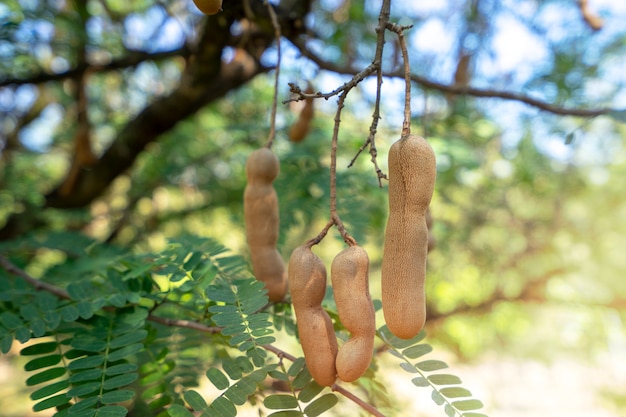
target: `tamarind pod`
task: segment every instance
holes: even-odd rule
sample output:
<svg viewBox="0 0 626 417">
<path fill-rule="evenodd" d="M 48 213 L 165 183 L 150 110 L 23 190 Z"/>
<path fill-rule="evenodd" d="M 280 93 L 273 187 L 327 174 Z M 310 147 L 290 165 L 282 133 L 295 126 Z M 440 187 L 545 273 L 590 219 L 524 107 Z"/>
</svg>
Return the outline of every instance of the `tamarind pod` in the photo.
<svg viewBox="0 0 626 417">
<path fill-rule="evenodd" d="M 343 382 L 350 382 L 354 381 L 363 375 L 369 367 L 372 357 L 376 330 L 375 321 L 375 312 L 369 290 L 369 259 L 365 250 L 359 246 L 351 246 L 340 252 L 333 260 L 331 267 L 331 278 L 334 296 L 340 321 L 351 334 L 351 338 L 339 349 L 336 360 L 337 375 Z"/>
<path fill-rule="evenodd" d="M 314 116 L 314 99 L 309 97 L 304 100 L 304 105 L 298 117 L 297 121 L 293 124 L 289 130 L 288 135 L 292 142 L 301 142 L 306 137 L 310 130 L 312 120 Z M 314 91 L 310 84 L 305 92 L 306 93 L 311 95 Z"/>
<path fill-rule="evenodd" d="M 194 3 L 199 10 L 205 14 L 209 15 L 213 15 L 219 12 L 222 8 L 222 0 L 193 0 Z"/>
<path fill-rule="evenodd" d="M 416 335 L 423 328 L 426 318 L 424 286 L 428 245 L 428 232 L 425 215 L 431 200 L 436 177 L 436 164 L 434 152 L 425 139 L 416 135 L 403 136 L 391 146 L 388 157 L 389 173 L 389 215 L 385 232 L 381 276 L 383 312 L 386 323 L 390 331 L 399 338 L 408 339 Z"/>
<path fill-rule="evenodd" d="M 250 251 L 251 262 L 255 276 L 259 280 L 263 282 L 268 291 L 268 297 L 270 301 L 278 302 L 283 300 L 287 291 L 287 284 L 288 280 L 287 273 L 282 257 L 276 248 L 272 247 L 260 247 Z"/>
<path fill-rule="evenodd" d="M 279 160 L 270 149 L 262 148 L 251 153 L 247 160 L 246 165 L 247 184 L 244 193 L 244 216 L 247 242 L 250 250 L 250 258 L 254 275 L 259 281 L 263 282 L 268 290 L 268 296 L 271 301 L 277 302 L 283 300 L 287 290 L 287 276 L 283 260 L 276 248 L 279 234 L 279 215 L 278 198 L 272 182 L 279 174 Z"/>
<path fill-rule="evenodd" d="M 289 261 L 288 270 L 288 280 L 300 341 L 302 347 L 307 368 L 316 382 L 323 386 L 330 386 L 335 382 L 337 373 L 335 362 L 338 350 L 338 346 L 331 319 L 328 314 L 321 306 L 325 294 L 327 278 L 326 268 L 320 258 L 316 255 L 307 246 L 300 246 L 293 251 Z"/>
</svg>

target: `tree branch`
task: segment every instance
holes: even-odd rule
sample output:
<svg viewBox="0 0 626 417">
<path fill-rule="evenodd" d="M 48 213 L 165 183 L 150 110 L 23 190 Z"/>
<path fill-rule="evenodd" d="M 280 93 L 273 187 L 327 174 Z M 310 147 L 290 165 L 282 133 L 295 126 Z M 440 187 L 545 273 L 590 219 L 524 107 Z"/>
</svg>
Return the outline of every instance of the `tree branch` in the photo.
<svg viewBox="0 0 626 417">
<path fill-rule="evenodd" d="M 97 64 L 84 62 L 66 71 L 55 73 L 41 72 L 25 77 L 0 79 L 0 87 L 17 86 L 29 84 L 42 84 L 52 81 L 61 81 L 70 78 L 74 78 L 87 71 L 91 73 L 105 72 L 134 67 L 146 61 L 159 61 L 176 57 L 188 57 L 191 52 L 187 46 L 168 51 L 153 53 L 129 50 L 125 56 L 112 60 L 106 64 Z"/>
<path fill-rule="evenodd" d="M 459 95 L 464 95 L 483 98 L 497 98 L 507 100 L 520 102 L 550 113 L 563 116 L 592 117 L 603 115 L 616 110 L 609 108 L 586 109 L 562 107 L 519 93 L 490 89 L 483 89 L 460 85 L 453 85 L 440 83 L 429 79 L 425 77 L 413 74 L 410 79 L 425 89 L 436 90 L 445 93 Z M 327 61 L 307 48 L 304 41 L 298 38 L 289 38 L 290 42 L 298 49 L 303 56 L 309 59 L 323 69 L 340 74 L 349 75 L 356 74 L 358 71 L 350 66 L 343 66 Z M 404 78 L 404 71 L 385 72 L 383 76 L 395 78 Z"/>
</svg>

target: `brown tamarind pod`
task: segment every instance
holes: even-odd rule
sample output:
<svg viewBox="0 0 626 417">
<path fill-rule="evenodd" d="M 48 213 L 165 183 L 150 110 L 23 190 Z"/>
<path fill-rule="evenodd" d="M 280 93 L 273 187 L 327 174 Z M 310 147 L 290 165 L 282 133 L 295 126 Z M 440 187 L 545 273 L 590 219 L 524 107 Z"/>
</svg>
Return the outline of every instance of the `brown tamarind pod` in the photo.
<svg viewBox="0 0 626 417">
<path fill-rule="evenodd" d="M 432 197 L 436 176 L 436 162 L 433 150 L 425 139 L 416 135 L 407 135 L 395 142 L 390 148 L 388 157 L 389 173 L 389 215 L 385 232 L 381 277 L 383 310 L 385 321 L 390 331 L 399 338 L 408 339 L 418 334 L 423 327 L 426 319 L 426 312 L 424 286 L 428 245 L 428 230 L 426 222 L 426 212 Z"/>
<path fill-rule="evenodd" d="M 331 267 L 331 278 L 334 296 L 340 321 L 351 334 L 351 338 L 339 348 L 336 360 L 337 375 L 343 382 L 351 382 L 356 380 L 364 374 L 369 367 L 372 357 L 376 330 L 375 321 L 375 312 L 369 290 L 369 258 L 366 252 L 362 247 L 355 245 L 347 248 L 340 252 L 333 260 Z"/>
<path fill-rule="evenodd" d="M 326 269 L 321 259 L 306 246 L 300 246 L 293 251 L 289 261 L 288 269 L 289 285 L 301 345 L 308 370 L 315 381 L 322 386 L 330 386 L 335 382 L 337 374 L 335 364 L 338 346 L 331 319 L 328 314 L 321 306 L 326 289 L 327 275 Z"/>
<path fill-rule="evenodd" d="M 192 0 L 198 9 L 202 12 L 207 15 L 213 15 L 218 13 L 222 8 L 222 0 Z"/>
<path fill-rule="evenodd" d="M 304 101 L 304 105 L 299 115 L 297 120 L 290 128 L 288 134 L 290 141 L 295 142 L 301 142 L 308 134 L 311 128 L 311 123 L 314 116 L 314 99 L 308 96 Z M 310 94 L 314 92 L 313 88 L 309 85 L 305 93 Z"/>
<path fill-rule="evenodd" d="M 273 186 L 273 182 L 279 173 L 279 160 L 269 148 L 261 148 L 251 153 L 247 160 L 246 165 L 247 184 L 244 193 L 244 215 L 247 241 L 249 248 L 252 267 L 256 279 L 263 282 L 268 290 L 268 296 L 271 301 L 282 301 L 287 291 L 287 275 L 284 262 L 276 247 L 279 234 L 279 211 L 277 194 Z"/>
</svg>

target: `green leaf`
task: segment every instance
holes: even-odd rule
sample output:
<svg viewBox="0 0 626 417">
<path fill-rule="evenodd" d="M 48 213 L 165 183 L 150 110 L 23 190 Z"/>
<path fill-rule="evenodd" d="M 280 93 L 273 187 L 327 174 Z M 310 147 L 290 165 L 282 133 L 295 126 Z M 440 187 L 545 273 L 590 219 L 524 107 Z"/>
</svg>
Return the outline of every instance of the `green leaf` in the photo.
<svg viewBox="0 0 626 417">
<path fill-rule="evenodd" d="M 328 393 L 320 397 L 314 401 L 309 404 L 304 410 L 305 415 L 308 417 L 315 417 L 320 415 L 334 406 L 338 402 L 338 398 L 332 393 Z"/>
<path fill-rule="evenodd" d="M 320 385 L 313 380 L 304 386 L 298 394 L 298 400 L 302 402 L 306 403 L 310 401 L 318 395 L 324 388 L 324 387 Z"/>
<path fill-rule="evenodd" d="M 275 412 L 267 416 L 270 417 L 303 417 L 304 415 L 303 413 L 297 410 L 285 410 L 281 411 Z"/>
<path fill-rule="evenodd" d="M 98 353 L 104 351 L 107 347 L 107 341 L 103 340 L 90 336 L 82 337 L 78 336 L 73 339 L 70 345 L 74 348 L 80 350 L 88 352 Z"/>
<path fill-rule="evenodd" d="M 37 412 L 40 411 L 59 406 L 69 403 L 70 399 L 66 394 L 58 394 L 58 395 L 48 398 L 47 399 L 37 403 L 33 407 L 33 411 Z"/>
<path fill-rule="evenodd" d="M 398 349 L 403 349 L 407 347 L 412 346 L 418 343 L 425 338 L 426 334 L 424 330 L 420 331 L 416 336 L 410 339 L 401 339 L 392 334 L 386 325 L 384 325 L 379 329 L 379 333 L 383 339 L 387 342 L 392 346 Z"/>
<path fill-rule="evenodd" d="M 131 373 L 129 374 L 124 374 L 113 377 L 105 380 L 103 386 L 104 389 L 107 390 L 118 388 L 128 385 L 133 382 L 138 378 L 138 373 Z"/>
<path fill-rule="evenodd" d="M 104 356 L 96 355 L 92 356 L 88 356 L 77 359 L 73 361 L 68 364 L 68 370 L 74 370 L 92 368 L 102 365 L 104 362 Z"/>
<path fill-rule="evenodd" d="M 62 357 L 59 353 L 51 355 L 41 357 L 33 359 L 25 364 L 24 369 L 27 371 L 32 371 L 43 368 L 55 365 L 61 361 Z"/>
<path fill-rule="evenodd" d="M 67 412 L 67 416 L 72 417 L 92 417 L 96 416 L 96 412 L 98 411 L 90 406 L 89 408 L 83 409 L 79 411 L 75 411 L 75 410 L 72 406 Z M 85 401 L 82 402 L 78 404 L 81 404 Z M 53 417 L 56 417 L 56 413 L 55 416 Z"/>
<path fill-rule="evenodd" d="M 264 407 L 271 409 L 293 409 L 298 407 L 298 402 L 296 398 L 291 395 L 282 394 L 268 395 L 263 401 Z"/>
<path fill-rule="evenodd" d="M 17 328 L 22 325 L 22 321 L 19 316 L 9 311 L 6 311 L 0 314 L 0 324 L 4 325 L 7 329 L 11 330 L 15 330 Z"/>
<path fill-rule="evenodd" d="M 69 385 L 69 380 L 63 380 L 43 387 L 31 393 L 30 396 L 31 400 L 35 401 L 49 396 L 55 394 L 60 391 L 66 389 Z"/>
<path fill-rule="evenodd" d="M 105 373 L 108 376 L 123 374 L 130 372 L 136 371 L 137 370 L 137 366 L 136 364 L 128 363 L 120 363 L 122 364 L 118 364 L 111 366 L 107 367 Z"/>
<path fill-rule="evenodd" d="M 455 417 L 456 413 L 456 410 L 450 404 L 446 403 L 444 407 L 444 410 L 447 416 L 450 417 Z"/>
<path fill-rule="evenodd" d="M 482 402 L 476 399 L 470 399 L 468 400 L 463 400 L 452 402 L 452 406 L 461 411 L 467 411 L 479 409 L 483 407 L 483 406 Z"/>
<path fill-rule="evenodd" d="M 225 391 L 224 395 L 236 405 L 242 405 L 246 403 L 249 396 L 255 392 L 257 388 L 257 382 L 261 382 L 257 378 L 257 374 L 253 373 L 242 379 L 234 384 Z"/>
<path fill-rule="evenodd" d="M 44 314 L 44 320 L 49 328 L 51 329 L 55 329 L 59 326 L 61 319 L 60 315 L 55 311 L 49 311 Z"/>
<path fill-rule="evenodd" d="M 38 317 L 37 317 L 30 321 L 30 328 L 34 337 L 41 337 L 45 334 L 47 330 L 45 321 L 42 319 Z"/>
<path fill-rule="evenodd" d="M 269 344 L 274 343 L 276 339 L 275 338 L 274 336 L 263 336 L 265 337 L 260 337 L 255 340 L 256 344 L 261 345 L 265 345 Z"/>
<path fill-rule="evenodd" d="M 430 386 L 430 384 L 426 378 L 421 376 L 411 379 L 412 383 L 418 387 L 426 387 Z"/>
<path fill-rule="evenodd" d="M 181 405 L 177 404 L 172 404 L 167 410 L 168 415 L 171 417 L 194 417 L 194 413 L 193 415 L 188 409 Z"/>
<path fill-rule="evenodd" d="M 113 362 L 127 357 L 136 354 L 144 349 L 143 343 L 135 343 L 121 348 L 108 354 L 108 361 Z"/>
<path fill-rule="evenodd" d="M 115 349 L 133 344 L 134 343 L 143 341 L 146 337 L 148 333 L 146 330 L 142 329 L 140 330 L 136 330 L 121 336 L 114 338 L 110 341 L 109 345 L 110 349 Z"/>
<path fill-rule="evenodd" d="M 448 366 L 445 362 L 438 360 L 426 360 L 415 364 L 416 367 L 421 370 L 427 372 L 439 370 L 443 369 L 448 368 Z"/>
<path fill-rule="evenodd" d="M 432 400 L 438 405 L 440 405 L 444 404 L 445 400 L 443 396 L 436 390 L 433 390 L 431 396 Z"/>
<path fill-rule="evenodd" d="M 39 312 L 35 305 L 31 304 L 27 304 L 20 307 L 20 314 L 25 320 L 30 321 L 39 316 Z"/>
<path fill-rule="evenodd" d="M 292 387 L 295 389 L 300 389 L 304 387 L 307 383 L 312 380 L 312 377 L 310 373 L 306 367 L 304 367 L 300 372 L 294 379 L 292 382 Z"/>
<path fill-rule="evenodd" d="M 254 370 L 254 366 L 247 357 L 241 356 L 239 356 L 234 359 L 244 373 L 248 373 L 253 371 Z"/>
<path fill-rule="evenodd" d="M 0 351 L 4 354 L 8 353 L 11 349 L 13 344 L 13 339 L 11 335 L 7 335 L 1 338 L 0 339 Z"/>
<path fill-rule="evenodd" d="M 131 390 L 116 390 L 110 392 L 104 393 L 100 398 L 101 403 L 106 404 L 112 404 L 127 401 L 135 397 L 135 392 Z"/>
<path fill-rule="evenodd" d="M 232 380 L 237 380 L 241 379 L 242 375 L 242 370 L 239 365 L 235 360 L 227 359 L 222 362 L 222 366 L 224 370 Z"/>
<path fill-rule="evenodd" d="M 488 416 L 482 413 L 468 412 L 462 414 L 462 417 L 488 417 Z"/>
<path fill-rule="evenodd" d="M 125 407 L 117 405 L 108 405 L 98 409 L 94 417 L 125 417 L 129 411 Z"/>
<path fill-rule="evenodd" d="M 305 359 L 302 357 L 298 357 L 292 364 L 287 371 L 288 375 L 294 377 L 300 373 L 302 369 L 304 369 L 306 362 L 305 364 Z"/>
<path fill-rule="evenodd" d="M 95 382 L 89 382 L 81 385 L 75 386 L 68 391 L 67 395 L 71 397 L 84 397 L 89 396 L 95 392 L 100 390 L 101 386 L 100 380 Z"/>
<path fill-rule="evenodd" d="M 73 416 L 83 411 L 93 408 L 97 404 L 99 400 L 99 396 L 94 396 L 92 397 L 83 399 L 70 407 L 69 411 L 69 415 Z"/>
<path fill-rule="evenodd" d="M 77 302 L 76 306 L 79 316 L 84 319 L 89 319 L 93 316 L 94 312 L 94 310 L 91 302 L 87 301 L 82 301 L 78 303 Z"/>
<path fill-rule="evenodd" d="M 89 369 L 83 370 L 74 374 L 70 376 L 70 381 L 74 384 L 89 381 L 100 380 L 102 376 L 103 370 L 99 368 Z"/>
<path fill-rule="evenodd" d="M 446 387 L 439 390 L 442 395 L 448 398 L 470 397 L 472 393 L 468 390 L 464 388 L 460 387 Z"/>
<path fill-rule="evenodd" d="M 406 349 L 402 352 L 404 356 L 409 357 L 407 358 L 415 359 L 424 355 L 432 351 L 432 346 L 431 346 L 427 344 L 417 344 L 419 345 L 412 346 Z"/>
<path fill-rule="evenodd" d="M 205 410 L 208 406 L 204 399 L 197 391 L 192 390 L 188 390 L 184 392 L 183 396 L 186 402 L 196 411 L 201 411 Z"/>
<path fill-rule="evenodd" d="M 446 374 L 438 374 L 436 375 L 432 375 L 428 376 L 428 380 L 432 383 L 436 385 L 450 385 L 461 384 L 460 378 L 454 375 Z"/>
<path fill-rule="evenodd" d="M 78 311 L 74 305 L 70 304 L 71 305 L 67 305 L 59 310 L 59 314 L 60 314 L 62 320 L 66 322 L 72 322 L 76 321 L 79 317 L 79 315 Z"/>
<path fill-rule="evenodd" d="M 237 315 L 237 319 L 234 325 L 226 324 L 215 319 L 215 315 L 213 318 L 218 325 L 225 326 L 220 332 L 225 336 L 238 335 L 247 331 L 246 325 L 240 323 L 240 319 Z M 245 339 L 249 338 L 249 335 L 245 334 Z M 231 343 L 236 344 L 240 342 L 233 342 Z"/>
<path fill-rule="evenodd" d="M 121 294 L 112 294 L 106 298 L 108 303 L 113 306 L 118 308 L 122 308 L 126 306 L 127 302 L 127 300 L 125 296 Z"/>
<path fill-rule="evenodd" d="M 400 367 L 407 372 L 412 373 L 417 373 L 418 371 L 412 364 L 404 362 L 403 362 L 399 364 Z"/>
<path fill-rule="evenodd" d="M 45 342 L 31 345 L 24 348 L 20 351 L 20 355 L 25 356 L 39 355 L 49 353 L 56 351 L 58 346 L 57 342 Z"/>
<path fill-rule="evenodd" d="M 34 375 L 30 377 L 26 380 L 26 385 L 31 386 L 50 381 L 59 377 L 65 375 L 66 371 L 64 367 L 58 367 L 54 368 L 51 368 Z"/>
<path fill-rule="evenodd" d="M 236 417 L 237 413 L 236 407 L 229 400 L 224 397 L 217 397 L 213 402 L 210 408 L 214 410 L 219 413 L 222 417 Z"/>
<path fill-rule="evenodd" d="M 228 379 L 219 369 L 215 368 L 210 368 L 206 373 L 206 375 L 210 381 L 217 389 L 221 390 L 225 389 L 229 387 L 230 383 Z"/>
<path fill-rule="evenodd" d="M 18 326 L 14 331 L 16 341 L 17 340 L 21 343 L 26 343 L 31 337 L 31 333 L 30 329 L 25 326 Z"/>
</svg>

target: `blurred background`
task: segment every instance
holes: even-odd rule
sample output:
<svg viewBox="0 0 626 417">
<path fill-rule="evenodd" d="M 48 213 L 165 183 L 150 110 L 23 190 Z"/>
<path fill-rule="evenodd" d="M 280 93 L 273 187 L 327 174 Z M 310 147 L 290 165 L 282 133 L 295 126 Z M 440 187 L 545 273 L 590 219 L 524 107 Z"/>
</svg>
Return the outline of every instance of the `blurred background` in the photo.
<svg viewBox="0 0 626 417">
<path fill-rule="evenodd" d="M 427 340 L 435 347 L 432 357 L 447 361 L 490 415 L 503 417 L 566 416 L 618 417 L 626 413 L 625 251 L 626 201 L 624 197 L 626 110 L 626 3 L 615 0 L 445 0 L 392 0 L 391 21 L 413 27 L 406 32 L 412 75 L 412 129 L 430 141 L 438 157 L 438 177 L 431 208 L 435 246 L 429 255 Z M 74 232 L 130 252 L 159 251 L 166 239 L 189 233 L 215 238 L 238 254 L 246 254 L 242 205 L 245 157 L 267 139 L 278 52 L 260 0 L 225 0 L 221 14 L 203 16 L 190 0 L 5 0 L 0 6 L 0 236 L 3 252 L 15 251 L 21 237 L 33 233 Z M 299 120 L 303 102 L 283 102 L 292 98 L 288 83 L 326 93 L 334 90 L 373 61 L 380 0 L 284 0 L 277 3 L 283 32 L 275 151 L 282 163 L 276 186 L 281 203 L 281 252 L 286 260 L 292 249 L 317 234 L 328 220 L 329 157 L 336 98 L 317 99 L 303 139 L 294 142 L 288 131 Z M 372 297 L 379 298 L 380 262 L 387 211 L 386 184 L 381 188 L 367 151 L 348 167 L 369 135 L 376 90 L 376 77 L 369 77 L 348 95 L 341 121 L 338 156 L 338 207 L 347 229 L 367 249 L 371 260 Z M 400 136 L 403 112 L 402 62 L 397 39 L 388 32 L 384 55 L 381 116 L 376 137 L 379 165 L 385 173 L 387 148 Z M 392 361 L 381 360 L 386 385 L 400 415 L 441 416 L 446 414 Z M 33 415 L 17 346 L 0 360 L 0 415 L 10 417 Z M 68 258 L 63 251 L 38 248 L 25 270 L 37 277 Z M 343 241 L 332 231 L 318 250 L 328 265 Z"/>
</svg>

